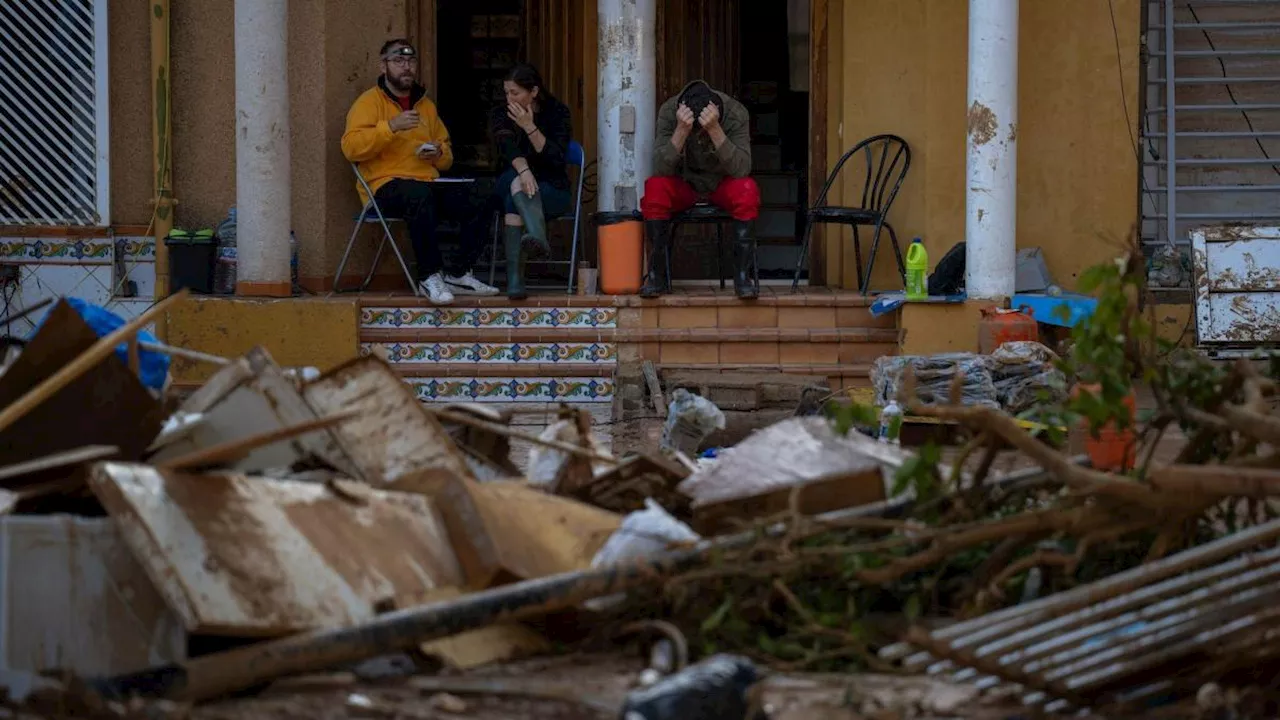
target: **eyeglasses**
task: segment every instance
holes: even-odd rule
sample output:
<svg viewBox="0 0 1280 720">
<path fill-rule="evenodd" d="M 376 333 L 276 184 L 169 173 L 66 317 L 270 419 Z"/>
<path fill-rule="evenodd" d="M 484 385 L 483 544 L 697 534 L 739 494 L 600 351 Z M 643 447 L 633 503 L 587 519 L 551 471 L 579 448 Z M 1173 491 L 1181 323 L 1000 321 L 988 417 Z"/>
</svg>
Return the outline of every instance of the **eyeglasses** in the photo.
<svg viewBox="0 0 1280 720">
<path fill-rule="evenodd" d="M 385 60 L 390 65 L 398 67 L 403 67 L 416 66 L 419 60 L 415 57 L 396 56 Z"/>
</svg>

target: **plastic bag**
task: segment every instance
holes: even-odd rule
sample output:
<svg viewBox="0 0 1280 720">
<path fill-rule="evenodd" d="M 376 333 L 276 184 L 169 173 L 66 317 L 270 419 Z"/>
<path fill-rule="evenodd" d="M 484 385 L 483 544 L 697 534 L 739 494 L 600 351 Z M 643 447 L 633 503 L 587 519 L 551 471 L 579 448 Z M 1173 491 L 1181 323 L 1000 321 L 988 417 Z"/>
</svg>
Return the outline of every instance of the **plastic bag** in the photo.
<svg viewBox="0 0 1280 720">
<path fill-rule="evenodd" d="M 990 366 L 997 391 L 997 398 L 1004 410 L 1012 414 L 1018 414 L 1045 400 L 1060 401 L 1066 398 L 1066 376 L 1054 365 L 1059 358 L 1052 350 L 1040 343 L 1032 341 L 1018 341 L 1003 344 L 990 357 Z M 1048 397 L 1043 399 L 1044 391 L 1048 391 Z"/>
<path fill-rule="evenodd" d="M 611 535 L 592 560 L 591 568 L 599 568 L 662 554 L 675 546 L 699 542 L 702 538 L 687 525 L 671 515 L 660 505 L 650 498 L 645 500 L 645 509 L 628 514 L 615 532 Z M 624 598 L 624 593 L 588 601 L 584 604 L 591 610 L 600 611 L 616 604 Z"/>
<path fill-rule="evenodd" d="M 909 402 L 913 400 L 926 405 L 950 403 L 951 385 L 957 373 L 962 374 L 961 405 L 999 407 L 997 395 L 989 365 L 989 358 L 971 353 L 949 353 L 929 356 L 887 356 L 879 358 L 873 365 L 871 376 L 877 403 L 882 407 L 897 399 L 907 369 L 911 368 L 915 377 L 916 398 L 902 398 Z"/>
<path fill-rule="evenodd" d="M 754 720 L 762 715 L 758 707 L 753 708 L 751 687 L 764 678 L 750 660 L 740 656 L 722 654 L 710 657 L 675 674 L 662 679 L 652 686 L 634 691 L 626 698 L 620 717 L 630 720 Z"/>
<path fill-rule="evenodd" d="M 712 402 L 683 388 L 678 388 L 672 394 L 672 398 L 664 428 L 661 445 L 665 449 L 679 450 L 690 456 L 696 455 L 700 442 L 714 431 L 725 427 L 725 418 L 723 412 Z"/>
<path fill-rule="evenodd" d="M 105 337 L 126 324 L 125 320 L 118 315 L 104 308 L 76 297 L 65 297 L 68 304 L 78 312 L 85 322 L 99 338 Z M 152 390 L 158 391 L 163 390 L 167 381 L 171 358 L 166 354 L 139 348 L 139 361 L 138 376 L 143 385 Z M 116 347 L 115 355 L 127 365 L 129 361 L 127 343 L 122 343 Z M 138 341 L 157 345 L 158 340 L 152 333 L 144 330 L 137 333 Z M 38 325 L 31 333 L 32 338 L 40 330 Z"/>
</svg>

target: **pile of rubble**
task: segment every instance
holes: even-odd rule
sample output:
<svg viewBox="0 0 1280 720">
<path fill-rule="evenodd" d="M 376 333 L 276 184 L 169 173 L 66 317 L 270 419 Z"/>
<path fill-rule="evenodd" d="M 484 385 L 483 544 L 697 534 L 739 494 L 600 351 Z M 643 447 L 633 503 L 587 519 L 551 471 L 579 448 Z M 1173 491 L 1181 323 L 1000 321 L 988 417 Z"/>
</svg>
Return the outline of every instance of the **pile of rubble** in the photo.
<svg viewBox="0 0 1280 720">
<path fill-rule="evenodd" d="M 483 698 L 516 697 L 557 707 L 551 717 L 693 718 L 1010 715 L 1024 705 L 1052 712 L 1145 707 L 1178 699 L 1223 712 L 1266 700 L 1240 672 L 1275 662 L 1279 521 L 1265 519 L 1280 476 L 1265 459 L 1222 469 L 1184 463 L 1154 468 L 1140 480 L 1091 470 L 1035 440 L 996 407 L 911 403 L 910 410 L 974 428 L 973 439 L 954 464 L 882 443 L 822 417 L 794 417 L 762 429 L 710 461 L 690 458 L 699 438 L 724 423 L 715 406 L 682 390 L 674 395 L 663 449 L 616 458 L 591 436 L 590 418 L 570 410 L 538 437 L 515 430 L 503 413 L 478 405 L 424 406 L 384 360 L 360 357 L 323 374 L 285 370 L 261 348 L 233 361 L 167 347 L 137 334 L 182 294 L 109 332 L 98 333 L 68 303 L 59 303 L 0 376 L 0 683 L 1 717 L 255 717 L 249 707 L 212 701 L 266 686 L 261 702 L 291 696 L 293 714 L 321 717 L 297 697 L 313 692 L 328 698 L 324 717 L 487 717 Z M 142 364 L 174 355 L 218 365 L 210 380 L 179 403 L 146 383 Z M 1261 410 L 1275 385 L 1242 366 L 1237 384 L 1250 398 L 1242 410 L 1229 392 L 1209 417 L 1249 419 L 1264 444 L 1280 421 Z M 1013 447 L 1040 467 L 995 478 L 985 477 L 998 447 Z M 1231 526 L 1202 539 L 1196 523 L 1226 504 Z M 579 655 L 512 672 L 514 660 L 558 655 L 565 647 L 607 655 Z M 616 650 L 641 637 L 644 662 L 620 662 Z M 1135 559 L 1123 543 L 1154 535 L 1156 547 Z M 1082 569 L 1099 547 L 1116 549 L 1107 567 Z M 589 684 L 590 670 L 621 663 L 630 670 Z M 526 462 L 512 457 L 512 442 L 533 447 Z M 909 368 L 899 385 L 910 394 L 915 381 Z M 1239 497 L 1262 503 L 1236 510 Z M 803 674 L 833 668 L 840 677 Z"/>
</svg>

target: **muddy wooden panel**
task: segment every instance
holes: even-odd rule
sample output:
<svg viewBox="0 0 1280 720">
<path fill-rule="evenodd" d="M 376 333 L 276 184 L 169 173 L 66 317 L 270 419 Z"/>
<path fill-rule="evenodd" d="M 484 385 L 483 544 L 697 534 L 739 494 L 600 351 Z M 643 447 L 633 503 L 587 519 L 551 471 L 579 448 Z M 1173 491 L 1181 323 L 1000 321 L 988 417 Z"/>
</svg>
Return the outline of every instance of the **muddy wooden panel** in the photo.
<svg viewBox="0 0 1280 720">
<path fill-rule="evenodd" d="M 159 430 L 164 416 L 160 405 L 116 354 L 112 354 L 39 405 L 17 422 L 0 433 L 0 466 L 88 445 L 117 446 L 123 459 L 138 459 Z M 0 407 L 9 405 L 66 365 L 94 344 L 99 339 L 74 308 L 62 300 L 54 307 L 33 339 L 0 379 Z"/>
<path fill-rule="evenodd" d="M 122 539 L 113 521 L 104 518 L 42 517 L 24 516 L 0 518 L 0 669 L 29 671 L 68 670 L 84 677 L 126 673 L 185 659 L 186 636 L 181 619 L 170 610 Z"/>
<path fill-rule="evenodd" d="M 412 391 L 386 362 L 372 356 L 349 362 L 303 388 L 304 397 L 319 414 L 327 415 L 350 410 L 356 411 L 361 417 L 334 429 L 339 442 L 356 467 L 361 479 L 376 485 L 388 484 L 406 475 L 423 471 L 436 471 L 448 476 L 470 477 L 470 472 L 463 456 L 439 421 L 424 409 Z"/>
<path fill-rule="evenodd" d="M 396 487 L 430 495 L 437 505 L 469 587 L 480 589 L 522 580 L 588 568 L 594 555 L 620 525 L 621 517 L 580 502 L 546 494 L 519 482 L 500 481 L 481 484 L 470 479 L 452 478 L 437 482 L 427 475 L 405 477 Z"/>
<path fill-rule="evenodd" d="M 1280 227 L 1221 226 L 1197 229 L 1191 233 L 1198 343 L 1225 344 L 1245 347 L 1280 342 L 1280 271 Z"/>
<path fill-rule="evenodd" d="M 429 499 L 422 496 L 378 491 L 360 483 L 348 482 L 337 492 L 322 484 L 272 480 L 236 475 L 163 475 L 144 465 L 103 464 L 91 480 L 95 493 L 118 523 L 126 542 L 190 632 L 242 636 L 271 636 L 312 629 L 345 626 L 373 617 L 376 602 L 460 585 L 462 576 L 443 527 Z"/>
<path fill-rule="evenodd" d="M 204 414 L 203 421 L 182 439 L 165 445 L 150 458 L 151 462 L 158 463 L 223 443 L 263 434 L 279 429 L 316 420 L 317 414 L 302 396 L 295 384 L 271 358 L 265 349 L 255 348 L 243 358 L 221 369 L 203 388 L 184 403 L 182 411 Z M 253 450 L 232 466 L 238 471 L 252 473 L 274 468 L 290 467 L 295 463 L 315 456 L 349 474 L 355 473 L 355 467 L 338 444 L 333 429 L 322 429 Z"/>
<path fill-rule="evenodd" d="M 689 477 L 679 486 L 679 490 L 692 498 L 694 529 L 706 535 L 733 529 L 732 520 L 747 521 L 781 513 L 790 509 L 793 491 L 797 493 L 797 509 L 804 514 L 815 514 L 879 501 L 885 498 L 883 478 L 880 463 L 865 454 L 855 445 L 836 435 L 825 420 L 817 418 L 796 418 L 761 430 L 722 454 L 717 463 Z"/>
</svg>

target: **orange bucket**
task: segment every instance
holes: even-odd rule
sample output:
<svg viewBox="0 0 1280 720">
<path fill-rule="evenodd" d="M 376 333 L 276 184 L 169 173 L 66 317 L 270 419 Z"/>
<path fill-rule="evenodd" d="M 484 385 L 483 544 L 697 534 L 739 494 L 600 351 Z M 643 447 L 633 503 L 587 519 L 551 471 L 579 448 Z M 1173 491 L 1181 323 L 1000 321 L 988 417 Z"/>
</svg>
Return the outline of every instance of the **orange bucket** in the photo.
<svg viewBox="0 0 1280 720">
<path fill-rule="evenodd" d="M 1131 390 L 1124 400 L 1129 416 L 1129 424 L 1123 429 L 1117 428 L 1114 420 L 1099 428 L 1097 438 L 1090 432 L 1087 419 L 1081 419 L 1081 431 L 1084 436 L 1085 451 L 1093 468 L 1102 471 L 1117 471 L 1124 472 L 1133 468 L 1135 462 L 1137 439 L 1133 424 L 1136 419 L 1136 394 Z M 1093 384 L 1077 385 L 1072 394 L 1085 390 L 1097 395 L 1100 391 L 1100 386 Z"/>
<path fill-rule="evenodd" d="M 644 236 L 642 218 L 638 212 L 601 212 L 596 214 L 599 261 L 599 282 L 601 293 L 612 295 L 636 294 L 641 288 L 643 275 Z"/>
</svg>

